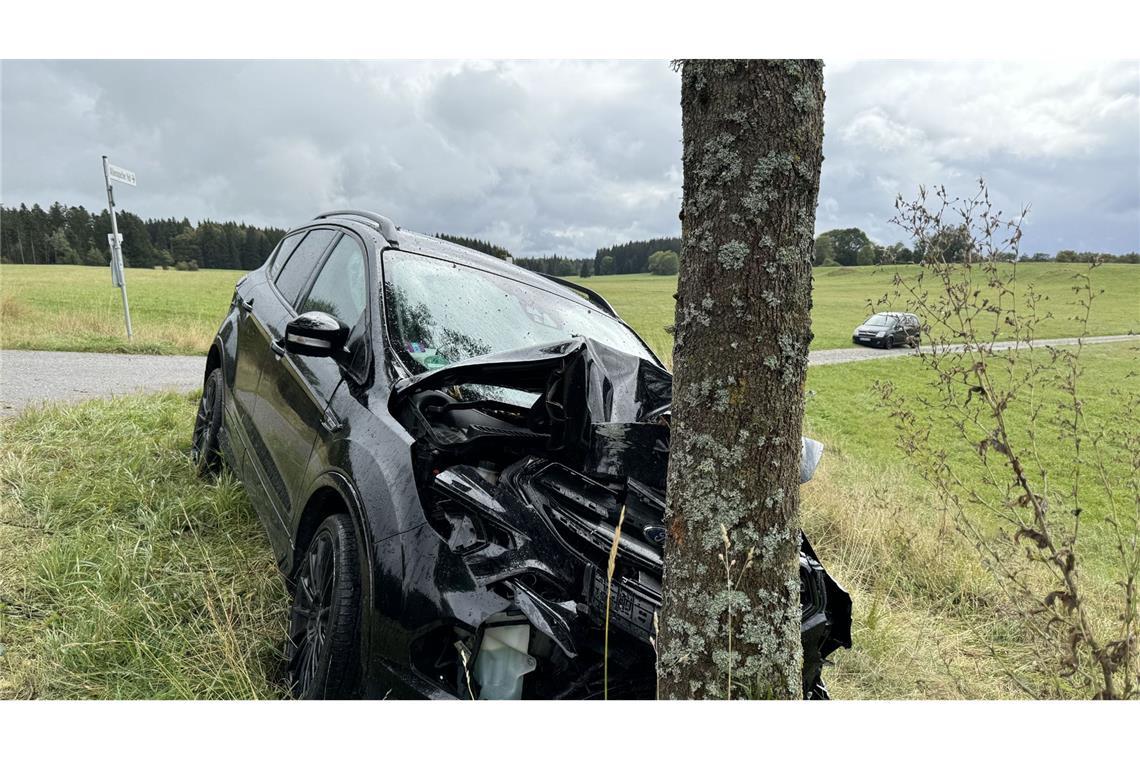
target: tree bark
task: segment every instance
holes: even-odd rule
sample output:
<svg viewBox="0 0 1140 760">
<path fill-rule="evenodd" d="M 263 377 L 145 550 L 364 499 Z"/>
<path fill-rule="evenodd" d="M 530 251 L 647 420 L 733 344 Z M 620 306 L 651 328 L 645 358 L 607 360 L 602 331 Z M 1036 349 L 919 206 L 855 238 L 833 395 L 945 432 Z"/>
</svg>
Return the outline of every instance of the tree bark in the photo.
<svg viewBox="0 0 1140 760">
<path fill-rule="evenodd" d="M 684 195 L 682 215 L 683 241 L 675 319 L 674 392 L 666 522 L 668 533 L 658 648 L 659 693 L 663 698 L 798 698 L 802 697 L 799 583 L 799 468 L 804 387 L 811 334 L 811 265 L 823 135 L 822 63 L 818 61 L 724 61 L 686 61 L 682 65 Z"/>
</svg>

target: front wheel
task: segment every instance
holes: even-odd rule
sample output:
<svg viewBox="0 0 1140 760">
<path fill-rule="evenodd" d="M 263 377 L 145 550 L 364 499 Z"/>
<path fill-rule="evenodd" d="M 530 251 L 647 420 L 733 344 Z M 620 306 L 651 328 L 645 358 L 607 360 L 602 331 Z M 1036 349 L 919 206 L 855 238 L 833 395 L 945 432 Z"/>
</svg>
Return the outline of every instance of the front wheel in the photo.
<svg viewBox="0 0 1140 760">
<path fill-rule="evenodd" d="M 359 664 L 359 634 L 358 630 L 360 587 L 356 540 L 351 521 L 346 514 L 334 514 L 327 518 L 318 528 L 294 574 L 294 599 L 290 615 L 286 657 L 290 687 L 296 697 L 303 699 L 341 699 L 354 696 Z"/>
<path fill-rule="evenodd" d="M 884 348 L 888 350 L 893 349 L 894 345 L 894 340 L 893 335 L 887 337 L 884 343 Z"/>
<path fill-rule="evenodd" d="M 220 433 L 222 424 L 224 383 L 221 368 L 215 368 L 206 379 L 196 416 L 192 439 L 191 456 L 198 475 L 205 478 L 216 475 L 221 469 L 222 460 L 219 444 Z"/>
</svg>

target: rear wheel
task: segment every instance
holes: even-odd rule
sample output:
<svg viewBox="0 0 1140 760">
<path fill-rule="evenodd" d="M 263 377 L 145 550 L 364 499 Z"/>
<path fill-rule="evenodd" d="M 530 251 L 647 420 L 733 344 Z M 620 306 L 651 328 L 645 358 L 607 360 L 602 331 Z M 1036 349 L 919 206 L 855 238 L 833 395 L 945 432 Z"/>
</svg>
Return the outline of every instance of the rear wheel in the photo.
<svg viewBox="0 0 1140 760">
<path fill-rule="evenodd" d="M 322 523 L 313 537 L 294 574 L 294 600 L 291 609 L 286 653 L 289 683 L 294 695 L 303 699 L 340 699 L 354 696 L 359 665 L 359 635 L 358 630 L 360 585 L 356 542 L 351 521 L 346 514 L 333 514 Z"/>
<path fill-rule="evenodd" d="M 215 368 L 206 379 L 196 416 L 192 440 L 191 458 L 200 477 L 210 477 L 220 472 L 222 461 L 219 442 L 223 414 L 222 405 L 224 389 L 221 368 Z"/>
</svg>

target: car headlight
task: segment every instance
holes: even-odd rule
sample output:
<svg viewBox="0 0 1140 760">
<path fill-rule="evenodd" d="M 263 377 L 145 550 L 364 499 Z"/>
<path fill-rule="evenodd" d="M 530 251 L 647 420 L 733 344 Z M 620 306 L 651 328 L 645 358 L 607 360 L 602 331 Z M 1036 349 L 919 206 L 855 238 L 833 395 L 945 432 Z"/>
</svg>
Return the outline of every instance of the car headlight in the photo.
<svg viewBox="0 0 1140 760">
<path fill-rule="evenodd" d="M 800 483 L 803 484 L 811 480 L 822 456 L 824 448 L 823 444 L 811 438 L 801 437 L 801 456 Z"/>
<path fill-rule="evenodd" d="M 876 333 L 876 338 L 881 338 L 885 336 L 886 332 L 882 330 Z"/>
</svg>

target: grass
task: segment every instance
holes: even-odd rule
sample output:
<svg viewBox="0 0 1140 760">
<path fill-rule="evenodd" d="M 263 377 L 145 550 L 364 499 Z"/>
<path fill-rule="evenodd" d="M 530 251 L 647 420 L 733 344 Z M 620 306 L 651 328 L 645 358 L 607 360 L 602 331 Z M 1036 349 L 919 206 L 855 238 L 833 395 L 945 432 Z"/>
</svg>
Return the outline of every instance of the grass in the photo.
<svg viewBox="0 0 1140 760">
<path fill-rule="evenodd" d="M 850 698 L 1004 698 L 1025 696 L 1021 685 L 1046 686 L 1029 666 L 1038 655 L 999 588 L 981 567 L 973 550 L 955 535 L 930 491 L 896 447 L 894 426 L 873 388 L 875 380 L 892 380 L 906 399 L 914 400 L 930 392 L 914 358 L 809 368 L 805 433 L 829 444 L 818 479 L 803 489 L 805 525 L 830 571 L 848 587 L 855 600 L 854 650 L 839 653 L 830 679 L 835 696 Z M 1140 343 L 1085 347 L 1083 405 L 1091 424 L 1109 429 L 1135 423 L 1135 413 L 1116 389 L 1134 387 L 1136 367 L 1140 366 Z M 1091 486 L 1091 473 L 1085 476 L 1081 533 L 1076 546 L 1094 610 L 1108 610 L 1121 593 L 1114 583 L 1120 576 L 1118 560 L 1112 553 L 1106 492 Z M 942 446 L 968 483 L 980 483 L 981 466 L 974 451 L 944 428 L 935 428 L 935 445 Z M 1063 490 L 1070 465 L 1067 452 L 1054 437 L 1041 440 L 1041 455 L 1054 480 L 1051 487 Z M 1114 484 L 1124 478 L 1128 454 L 1117 446 L 1110 457 Z M 1014 429 L 1025 425 L 1025 408 L 1015 405 L 1009 410 Z M 1044 389 L 1041 399 L 1047 407 L 1061 398 L 1058 389 Z M 1097 622 L 1103 629 L 1116 623 L 1104 613 Z"/>
<path fill-rule="evenodd" d="M 0 427 L 4 442 L 0 466 L 0 648 L 0 696 L 59 698 L 281 698 L 281 649 L 286 600 L 265 536 L 237 484 L 228 477 L 210 485 L 194 478 L 186 453 L 195 402 L 184 395 L 162 394 L 28 411 Z M 894 449 L 892 425 L 870 390 L 875 379 L 892 379 L 909 394 L 923 392 L 915 360 L 908 358 L 811 368 L 806 431 L 829 447 L 815 480 L 803 489 L 805 526 L 825 564 L 855 597 L 854 649 L 839 651 L 825 675 L 836 698 L 1021 698 L 1034 651 L 989 575 L 982 570 L 971 548 L 949 533 L 931 492 Z M 1092 419 L 1124 419 L 1117 397 L 1105 390 L 1125 382 L 1140 349 L 1133 344 L 1087 347 L 1086 373 L 1097 380 L 1085 402 Z M 1111 563 L 1093 562 L 1086 570 L 1107 594 Z M 1096 556 L 1101 535 L 1084 533 L 1086 555 Z"/>
<path fill-rule="evenodd" d="M 229 477 L 207 484 L 194 477 L 186 450 L 196 401 L 174 393 L 28 411 L 0 427 L 3 443 L 0 455 L 0 697 L 127 699 L 180 698 L 276 698 L 283 695 L 281 649 L 284 638 L 286 599 L 267 540 L 237 483 Z"/>
<path fill-rule="evenodd" d="M 920 269 L 914 265 L 878 269 L 873 267 L 817 268 L 813 270 L 813 298 L 812 325 L 815 336 L 811 349 L 850 347 L 852 330 L 870 313 L 884 308 L 868 309 L 868 301 L 876 302 L 891 290 L 895 271 L 904 277 L 913 277 Z M 674 321 L 676 278 L 644 274 L 571 278 L 602 294 L 633 328 L 639 332 L 660 356 L 669 357 L 672 352 L 672 337 L 664 329 Z M 1108 264 L 1093 270 L 1092 277 L 1093 287 L 1106 291 L 1096 300 L 1096 326 L 1099 334 L 1123 334 L 1140 330 L 1140 265 Z M 1049 298 L 1045 307 L 1053 312 L 1055 318 L 1038 329 L 1038 338 L 1070 337 L 1080 334 L 1080 328 L 1070 319 L 1078 313 L 1072 290 L 1075 275 L 1089 271 L 1087 264 L 1019 264 L 1017 279 L 1022 286 L 1031 286 Z"/>
<path fill-rule="evenodd" d="M 14 265 L 0 265 L 0 344 L 3 348 L 173 354 L 203 354 L 225 314 L 235 285 L 243 272 L 222 270 L 187 272 L 128 269 L 127 280 L 135 339 L 126 341 L 119 291 L 110 284 L 109 272 L 100 267 Z M 876 301 L 890 290 L 895 269 L 855 268 L 818 268 L 814 270 L 813 350 L 849 346 L 852 329 L 868 314 L 867 301 Z M 644 274 L 594 277 L 579 281 L 601 293 L 666 361 L 672 354 L 672 337 L 664 329 L 673 322 L 676 278 Z M 1093 285 L 1106 291 L 1098 298 L 1096 322 L 1101 335 L 1140 331 L 1140 265 L 1108 264 L 1093 271 Z M 1055 318 L 1039 330 L 1038 338 L 1069 337 L 1079 332 L 1070 318 L 1076 313 L 1071 287 L 1075 273 L 1087 271 L 1087 264 L 1025 264 L 1018 269 L 1018 281 L 1046 295 Z M 897 267 L 903 276 L 914 276 L 917 266 Z"/>
<path fill-rule="evenodd" d="M 225 315 L 235 284 L 245 272 L 225 270 L 202 270 L 195 272 L 128 269 L 126 275 L 134 338 L 129 342 L 125 334 L 120 291 L 111 285 L 109 270 L 101 267 L 30 265 L 0 265 L 0 347 L 7 349 L 26 349 L 161 354 L 204 354 Z"/>
<path fill-rule="evenodd" d="M 173 393 L 30 411 L 0 424 L 0 697 L 95 698 L 246 698 L 283 696 L 280 655 L 287 603 L 263 532 L 237 483 L 227 477 L 209 485 L 194 478 L 186 455 L 195 400 Z M 993 581 L 980 567 L 972 548 L 954 538 L 931 492 L 896 448 L 892 422 L 876 401 L 875 380 L 892 380 L 905 400 L 929 393 L 913 357 L 810 368 L 806 432 L 829 446 L 816 479 L 804 489 L 804 524 L 829 569 L 855 597 L 854 649 L 835 654 L 836 667 L 826 673 L 833 695 L 840 698 L 1011 698 L 1023 696 L 1035 652 Z M 226 308 L 238 272 L 127 271 L 137 335 L 132 345 L 122 337 L 118 295 L 101 268 L 0 266 L 0 311 L 3 347 L 201 354 Z M 815 271 L 815 348 L 847 346 L 851 324 L 866 312 L 865 303 L 889 289 L 890 274 L 869 269 L 821 269 Z M 1091 422 L 1119 426 L 1135 418 L 1117 391 L 1134 387 L 1140 349 L 1133 343 L 1085 347 L 1084 413 Z M 630 275 L 589 279 L 661 353 L 670 353 L 674 278 Z M 1096 333 L 1125 333 L 1140 327 L 1140 266 L 1110 265 L 1094 270 Z M 1095 602 L 1112 594 L 1113 563 L 1104 531 L 1094 526 L 1106 512 L 1104 495 L 1087 492 L 1080 548 Z M 1073 335 L 1071 279 L 1084 265 L 1021 266 L 1018 279 L 1048 294 L 1055 317 L 1039 337 Z M 945 434 L 938 441 L 961 468 L 981 473 L 966 445 Z M 1065 465 L 1062 449 L 1047 441 L 1046 462 Z"/>
</svg>

